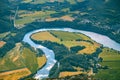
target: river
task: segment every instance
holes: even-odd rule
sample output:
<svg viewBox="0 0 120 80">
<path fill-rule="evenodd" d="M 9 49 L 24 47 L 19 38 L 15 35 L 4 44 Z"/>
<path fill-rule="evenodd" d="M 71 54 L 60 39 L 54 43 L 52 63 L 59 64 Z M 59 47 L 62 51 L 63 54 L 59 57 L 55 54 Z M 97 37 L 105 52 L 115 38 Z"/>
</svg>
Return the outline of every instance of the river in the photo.
<svg viewBox="0 0 120 80">
<path fill-rule="evenodd" d="M 55 60 L 55 56 L 53 51 L 39 44 L 35 44 L 30 38 L 30 37 L 32 34 L 37 32 L 51 30 L 62 31 L 75 32 L 82 33 L 88 36 L 95 41 L 101 44 L 105 47 L 113 48 L 114 49 L 120 51 L 120 44 L 116 42 L 108 37 L 107 36 L 92 32 L 88 31 L 79 30 L 68 28 L 52 28 L 54 29 L 50 28 L 52 29 L 40 29 L 32 31 L 28 33 L 24 36 L 23 41 L 28 43 L 29 44 L 33 47 L 35 48 L 39 48 L 44 52 L 46 57 L 47 57 L 47 62 L 43 68 L 37 71 L 37 73 L 36 73 L 34 78 L 38 79 L 43 78 L 47 78 L 49 74 L 50 69 L 52 68 L 57 61 Z"/>
</svg>

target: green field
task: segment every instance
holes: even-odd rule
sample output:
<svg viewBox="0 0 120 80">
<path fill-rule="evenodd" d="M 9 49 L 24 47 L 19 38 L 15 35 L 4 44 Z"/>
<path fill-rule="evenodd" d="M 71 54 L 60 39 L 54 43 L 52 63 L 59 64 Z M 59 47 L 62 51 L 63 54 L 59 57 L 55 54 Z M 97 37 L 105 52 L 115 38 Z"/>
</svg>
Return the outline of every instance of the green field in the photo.
<svg viewBox="0 0 120 80">
<path fill-rule="evenodd" d="M 74 0 L 66 0 L 71 4 L 76 4 L 76 1 Z"/>
<path fill-rule="evenodd" d="M 102 70 L 98 70 L 100 71 L 95 75 L 95 78 L 99 78 L 101 80 L 120 80 L 119 75 L 120 77 L 120 52 L 116 51 L 112 49 L 104 48 L 102 54 L 101 52 L 100 57 L 104 58 L 103 59 L 103 62 L 99 63 L 103 66 L 108 66 L 109 69 Z"/>
<path fill-rule="evenodd" d="M 22 77 L 26 75 L 30 75 L 31 73 L 35 73 L 36 71 L 42 67 L 43 67 L 43 66 L 46 62 L 46 56 L 43 55 L 43 53 L 39 53 L 40 56 L 35 55 L 37 54 L 37 51 L 36 51 L 26 44 L 27 45 L 25 45 L 21 43 L 17 43 L 15 47 L 8 52 L 3 58 L 0 58 L 0 79 L 4 79 L 3 80 L 10 77 L 10 76 L 13 77 L 14 77 L 15 80 Z M 22 75 L 22 73 L 23 73 L 26 72 L 26 74 Z M 18 77 L 15 77 L 16 74 Z M 1 75 L 5 74 L 4 75 L 4 76 Z M 19 72 L 18 74 L 16 73 Z M 11 76 L 12 74 L 13 76 Z M 11 75 L 8 75 L 9 74 Z"/>
<path fill-rule="evenodd" d="M 32 36 L 32 39 L 40 41 L 44 41 L 46 40 L 56 42 L 60 44 L 62 44 L 66 46 L 66 47 L 70 49 L 71 47 L 80 46 L 85 46 L 86 48 L 82 50 L 81 50 L 77 53 L 83 53 L 90 54 L 97 51 L 96 50 L 98 47 L 99 49 L 101 45 L 93 41 L 93 40 L 86 36 L 82 34 L 78 33 L 67 32 L 61 31 L 48 31 L 47 34 L 49 33 L 49 35 L 43 34 L 43 32 L 39 32 L 32 35 L 33 36 L 37 36 L 33 38 Z M 95 77 L 96 79 L 105 80 L 119 80 L 120 70 L 119 72 L 120 68 L 120 52 L 117 51 L 112 49 L 107 48 L 103 48 L 101 53 L 100 53 L 99 57 L 102 57 L 103 58 L 103 62 L 101 62 L 99 63 L 103 66 L 108 66 L 109 69 L 99 69 L 98 73 L 96 73 Z M 63 58 L 66 58 L 74 55 L 70 55 L 66 57 Z M 44 37 L 44 38 L 42 37 L 43 35 Z M 39 38 L 39 39 L 36 38 L 40 37 Z M 58 40 L 55 39 L 57 38 Z M 74 75 L 72 72 L 71 73 Z M 62 73 L 64 73 L 63 71 Z M 51 36 L 53 37 L 50 37 Z M 47 39 L 48 38 L 50 39 Z"/>
<path fill-rule="evenodd" d="M 21 18 L 20 19 L 16 19 L 15 22 L 16 25 L 23 25 L 34 22 L 35 20 L 39 20 L 43 21 L 45 18 L 50 17 L 51 14 L 55 14 L 57 12 L 55 11 L 32 11 L 28 13 L 25 13 L 28 11 L 22 11 L 24 10 L 18 12 L 18 14 L 20 16 L 17 16 Z"/>
<path fill-rule="evenodd" d="M 70 49 L 71 47 L 78 46 L 85 46 L 86 48 L 78 52 L 79 54 L 82 53 L 90 54 L 96 51 L 96 49 L 100 47 L 100 44 L 99 44 L 95 42 L 91 39 L 83 34 L 77 33 L 68 32 L 60 31 L 50 31 L 46 32 L 39 32 L 32 35 L 31 38 L 35 40 L 42 41 L 49 40 L 47 41 L 57 42 L 57 43 L 65 45 L 66 47 Z"/>
<path fill-rule="evenodd" d="M 37 4 L 43 4 L 47 2 L 49 2 L 49 0 L 33 0 L 35 1 L 31 0 L 23 0 L 22 3 L 26 3 Z"/>
<path fill-rule="evenodd" d="M 70 32 L 58 31 L 51 31 L 49 32 L 57 36 L 57 38 L 62 39 L 64 40 L 62 41 L 70 41 L 79 39 L 82 40 L 89 40 L 93 41 L 91 39 L 83 34 L 75 33 Z"/>
<path fill-rule="evenodd" d="M 62 64 L 61 65 L 60 69 L 64 71 L 60 71 L 59 74 L 56 75 L 60 75 L 57 77 L 61 77 L 70 76 L 83 73 L 83 72 L 76 69 L 73 67 L 79 67 L 79 68 L 81 67 L 77 65 L 77 63 L 75 62 L 79 61 L 79 59 L 81 56 L 81 54 L 89 54 L 89 55 L 95 52 L 96 52 L 97 49 L 100 48 L 101 45 L 97 43 L 90 38 L 85 35 L 84 34 L 71 32 L 59 31 L 49 30 L 51 31 L 39 32 L 35 33 L 31 36 L 32 40 L 38 41 L 42 41 L 42 43 L 46 42 L 47 41 L 53 42 L 54 43 L 50 45 L 50 43 L 47 43 L 47 45 L 52 46 L 53 50 L 54 49 L 53 51 L 55 52 L 55 56 L 59 58 L 60 56 L 60 59 L 61 63 L 66 62 L 66 65 Z M 54 46 L 55 42 L 56 43 L 61 45 L 62 43 L 67 49 L 64 50 L 63 48 L 62 50 L 60 49 L 64 46 L 61 47 L 57 45 Z M 54 70 L 51 71 L 50 74 L 51 72 L 50 76 L 51 75 L 53 71 L 54 74 L 54 71 L 57 71 L 53 68 Z M 71 68 L 69 69 L 73 68 L 73 70 L 78 70 L 76 71 L 72 71 L 68 69 Z M 66 51 L 70 52 L 69 53 L 69 55 L 66 55 Z M 69 62 L 66 60 L 69 60 L 70 57 L 71 60 Z M 72 59 L 74 59 L 75 57 L 75 60 Z M 75 66 L 76 64 L 77 66 Z M 85 48 L 82 48 L 83 47 Z"/>
</svg>

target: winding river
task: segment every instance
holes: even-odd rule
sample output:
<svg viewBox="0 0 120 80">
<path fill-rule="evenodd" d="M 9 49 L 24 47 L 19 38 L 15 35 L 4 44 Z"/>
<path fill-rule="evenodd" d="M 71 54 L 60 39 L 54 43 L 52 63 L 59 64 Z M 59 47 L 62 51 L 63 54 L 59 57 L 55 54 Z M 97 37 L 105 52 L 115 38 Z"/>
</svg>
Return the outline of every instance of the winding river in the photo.
<svg viewBox="0 0 120 80">
<path fill-rule="evenodd" d="M 108 37 L 107 36 L 92 32 L 88 31 L 79 30 L 68 28 L 54 28 L 52 29 L 40 29 L 32 31 L 28 33 L 24 36 L 23 41 L 28 43 L 29 44 L 33 47 L 35 48 L 39 48 L 44 52 L 46 57 L 47 57 L 47 62 L 43 68 L 37 71 L 36 75 L 35 73 L 35 78 L 38 79 L 43 78 L 47 78 L 49 74 L 50 69 L 52 68 L 57 61 L 55 60 L 55 56 L 53 51 L 39 44 L 35 44 L 30 38 L 30 37 L 32 34 L 37 32 L 51 30 L 62 31 L 75 32 L 82 33 L 88 36 L 95 41 L 101 44 L 103 44 L 104 47 L 107 47 L 112 48 L 116 50 L 120 51 L 120 44 L 116 42 Z"/>
</svg>

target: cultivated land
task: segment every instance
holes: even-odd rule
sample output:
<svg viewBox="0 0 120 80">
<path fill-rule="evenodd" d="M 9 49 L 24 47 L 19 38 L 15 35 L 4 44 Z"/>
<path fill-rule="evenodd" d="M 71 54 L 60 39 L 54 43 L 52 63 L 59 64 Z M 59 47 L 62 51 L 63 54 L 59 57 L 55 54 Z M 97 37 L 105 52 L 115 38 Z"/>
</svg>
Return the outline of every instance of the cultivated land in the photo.
<svg viewBox="0 0 120 80">
<path fill-rule="evenodd" d="M 41 8 L 43 9 L 41 10 L 24 10 L 18 9 L 17 16 L 15 20 L 15 25 L 17 28 L 21 28 L 25 26 L 25 25 L 36 21 L 45 22 L 58 21 L 62 20 L 63 21 L 69 21 L 71 22 L 76 19 L 73 17 L 72 16 L 72 15 L 77 14 L 80 12 L 78 11 L 70 11 L 70 8 L 61 8 L 58 12 L 57 9 L 50 10 L 48 10 L 53 8 L 49 6 L 45 6 Z M 45 5 L 44 4 L 56 2 L 58 0 L 43 0 L 45 1 L 41 0 L 34 0 L 36 1 L 28 0 L 25 0 L 21 1 L 21 4 L 24 3 L 36 5 L 38 4 L 43 5 L 41 4 Z M 68 0 L 66 1 L 72 5 L 76 4 L 78 2 L 82 2 L 85 0 L 75 0 L 77 1 L 73 0 Z M 67 13 L 67 15 L 65 14 L 60 15 L 62 16 L 58 16 L 54 17 L 50 15 L 56 15 L 62 13 L 60 12 Z M 61 0 L 57 2 L 64 3 L 64 0 Z M 52 7 L 55 8 L 55 6 Z M 82 12 L 81 13 L 82 15 Z"/>
<path fill-rule="evenodd" d="M 36 20 L 41 21 L 42 21 L 46 18 L 50 17 L 51 14 L 55 14 L 57 12 L 55 11 L 32 11 L 28 12 L 30 11 L 24 11 L 26 10 L 22 11 L 24 10 L 20 11 L 19 10 L 18 14 L 20 18 L 15 20 L 15 22 L 16 26 L 20 27 L 22 25 L 28 24 L 34 22 L 35 20 L 38 21 Z"/>
<path fill-rule="evenodd" d="M 39 69 L 46 63 L 46 58 L 43 54 L 39 53 L 40 56 L 35 55 L 38 54 L 35 50 L 27 46 L 24 46 L 24 44 L 18 43 L 17 43 L 15 48 L 14 48 L 10 51 L 2 58 L 0 58 L 0 79 L 7 80 L 17 80 L 24 77 L 36 72 Z"/>
<path fill-rule="evenodd" d="M 50 17 L 51 18 L 46 18 L 45 21 L 47 22 L 60 20 L 67 21 L 71 21 L 71 23 L 74 19 L 74 18 L 68 15 L 67 15 L 60 17 L 56 17 L 52 18 Z"/>
<path fill-rule="evenodd" d="M 71 47 L 78 46 L 85 46 L 86 48 L 82 50 L 79 51 L 78 54 L 84 54 L 82 53 L 89 54 L 90 54 L 96 51 L 96 49 L 100 47 L 101 45 L 95 42 L 91 39 L 83 34 L 78 33 L 74 33 L 61 31 L 50 31 L 46 32 L 39 32 L 32 35 L 31 38 L 35 40 L 42 41 L 46 40 L 59 43 L 59 44 L 63 44 L 64 45 L 68 48 L 70 49 Z"/>
<path fill-rule="evenodd" d="M 83 72 L 80 71 L 76 72 L 70 72 L 64 71 L 66 72 L 61 72 L 59 75 L 60 78 L 63 77 L 76 75 L 83 73 Z"/>
<path fill-rule="evenodd" d="M 36 33 L 31 36 L 32 39 L 38 41 L 48 41 L 55 42 L 59 44 L 63 44 L 64 45 L 70 50 L 71 47 L 80 46 L 85 46 L 85 48 L 81 50 L 77 50 L 79 51 L 75 53 L 78 54 L 84 54 L 82 53 L 87 54 L 91 54 L 97 51 L 96 50 L 98 47 L 99 49 L 101 45 L 95 42 L 91 39 L 83 34 L 79 33 L 66 32 L 62 31 L 46 31 L 44 32 L 40 32 Z M 75 75 L 79 74 L 84 73 L 82 68 L 75 66 L 72 67 L 76 70 L 78 71 L 66 71 L 68 70 L 60 72 L 59 77 L 63 77 Z M 72 56 L 76 55 L 75 54 L 71 54 L 71 55 L 64 57 L 66 58 Z M 91 72 L 91 70 L 88 71 Z"/>
<path fill-rule="evenodd" d="M 97 43 L 88 37 L 83 34 L 78 33 L 74 33 L 61 31 L 46 31 L 44 32 L 40 32 L 36 33 L 31 36 L 32 39 L 38 41 L 48 41 L 55 42 L 59 44 L 63 44 L 64 45 L 70 50 L 71 47 L 80 46 L 85 46 L 85 48 L 81 50 L 80 50 L 75 54 L 91 54 L 95 52 L 96 52 L 97 49 L 101 47 L 101 45 Z M 100 70 L 96 73 L 95 78 L 105 80 L 114 80 L 119 79 L 119 77 L 120 71 L 119 73 L 120 65 L 119 66 L 120 58 L 120 52 L 117 51 L 112 49 L 106 48 L 105 49 L 103 46 L 102 51 L 99 56 L 103 58 L 103 61 L 102 62 L 98 62 L 103 66 L 108 66 L 108 69 L 98 69 Z M 78 71 L 63 71 L 59 73 L 59 77 L 63 77 L 77 75 L 82 73 L 83 75 L 83 68 L 81 68 L 77 66 L 73 66 L 74 69 Z M 92 69 L 87 72 L 88 75 L 93 75 L 93 71 Z M 66 57 L 63 58 L 66 58 L 74 55 L 72 54 Z M 86 74 L 85 72 L 84 74 Z M 109 75 L 109 79 L 108 77 Z"/>
<path fill-rule="evenodd" d="M 59 39 L 55 37 L 48 32 L 41 32 L 39 33 L 39 32 L 34 34 L 30 37 L 34 39 L 43 41 L 44 40 L 55 41 L 53 42 L 59 41 Z"/>
<path fill-rule="evenodd" d="M 4 46 L 6 42 L 2 41 L 0 41 L 0 48 Z"/>
<path fill-rule="evenodd" d="M 14 70 L 0 73 L 0 80 L 17 80 L 23 77 L 25 77 L 31 74 L 31 73 L 28 68 L 22 68 L 20 69 Z"/>
<path fill-rule="evenodd" d="M 98 78 L 102 80 L 119 80 L 120 78 L 119 79 L 120 73 L 120 52 L 116 51 L 112 49 L 106 48 L 104 48 L 102 54 L 101 52 L 100 57 L 104 58 L 103 59 L 103 62 L 99 63 L 104 66 L 108 66 L 109 69 L 104 70 L 104 69 L 99 71 L 96 75 L 95 78 Z"/>
<path fill-rule="evenodd" d="M 21 42 L 24 34 L 25 33 L 21 31 L 25 31 L 26 33 L 30 31 L 29 29 L 33 28 L 32 30 L 40 28 L 50 28 L 54 26 L 55 27 L 60 27 L 64 26 L 66 27 L 73 26 L 70 28 L 73 28 L 87 30 L 95 32 L 106 35 L 112 39 L 120 43 L 120 31 L 119 27 L 120 25 L 119 4 L 119 0 L 114 0 L 116 1 L 110 0 L 97 0 L 99 1 L 93 0 L 42 0 L 9 0 L 10 2 L 9 4 L 7 1 L 1 0 L 0 3 L 2 4 L 0 9 L 2 16 L 1 14 L 0 23 L 1 21 L 0 28 L 0 32 L 4 32 L 5 30 L 5 33 L 0 33 L 0 40 L 3 42 L 0 42 L 0 57 L 1 55 L 0 62 L 0 71 L 6 71 L 10 72 L 10 75 L 5 75 L 7 80 L 14 76 L 18 76 L 13 78 L 13 80 L 20 78 L 20 77 L 29 75 L 34 70 L 33 68 L 37 69 L 37 66 L 43 66 L 47 58 L 43 55 L 37 58 L 38 61 L 35 60 L 36 56 L 34 54 L 34 50 L 33 52 L 27 47 L 21 50 L 16 48 L 14 49 L 10 47 L 17 43 Z M 100 63 L 101 65 L 110 67 L 109 68 L 109 69 L 102 70 L 102 69 L 98 71 L 98 74 L 96 74 L 96 78 L 98 78 L 102 80 L 119 80 L 120 73 L 119 70 L 120 65 L 119 64 L 120 59 L 119 55 L 120 53 L 116 51 L 111 49 L 107 50 L 107 48 L 102 48 L 102 53 L 99 55 L 103 58 L 103 62 Z M 97 48 L 101 45 L 91 40 L 86 39 L 84 38 L 85 42 L 78 39 L 77 41 L 72 39 L 66 40 L 66 38 L 56 38 L 54 34 L 50 36 L 51 33 L 47 33 L 48 37 L 52 36 L 51 40 L 52 42 L 56 42 L 60 44 L 63 44 L 70 50 L 71 47 L 80 46 L 85 46 L 85 48 L 75 53 L 81 54 L 85 53 L 86 54 L 91 55 L 91 53 L 95 52 Z M 79 61 L 80 63 L 79 58 L 77 58 L 72 54 L 68 55 L 70 56 L 63 55 L 64 51 L 60 53 L 65 57 L 61 57 L 59 54 L 58 57 L 63 58 L 68 58 L 72 56 L 74 56 L 75 60 L 72 58 L 68 59 L 68 63 L 73 61 L 71 60 L 73 60 L 78 63 Z M 34 65 L 31 63 L 28 65 L 23 64 L 29 62 L 28 58 L 27 58 L 28 52 L 34 57 L 32 61 L 36 65 L 32 67 L 29 67 L 29 65 Z M 19 6 L 18 12 L 16 16 L 15 23 L 15 24 L 17 26 L 9 25 L 13 23 L 12 20 L 13 20 L 17 5 L 18 6 Z M 9 13 L 10 9 L 10 8 L 6 9 L 6 5 L 8 5 L 14 8 L 13 10 L 12 8 L 12 13 Z M 61 71 L 65 76 L 64 72 L 68 72 L 72 74 L 73 71 L 65 70 L 67 71 Z M 26 53 L 27 55 L 22 55 L 19 53 L 20 51 Z M 15 70 L 15 74 L 20 73 L 20 76 L 14 75 L 13 75 Z M 17 27 L 18 29 L 13 30 L 13 27 Z M 47 38 L 42 39 L 47 41 Z M 16 67 L 18 70 L 18 72 L 16 72 Z M 68 68 L 71 65 L 67 65 Z M 3 78 L 0 75 L 0 79 Z M 62 51 L 58 49 L 57 51 Z M 83 36 L 80 33 L 81 37 Z M 77 59 L 79 60 L 77 62 L 76 59 Z M 77 66 L 73 66 L 73 68 L 75 67 Z M 66 66 L 64 63 L 63 66 L 65 65 Z M 23 4 L 22 6 L 20 5 Z M 8 13 L 5 12 L 7 11 Z M 45 26 L 48 25 L 47 27 Z M 24 27 L 25 29 L 22 28 Z M 25 60 L 22 59 L 24 58 Z M 27 65 L 27 69 L 26 68 Z"/>
</svg>

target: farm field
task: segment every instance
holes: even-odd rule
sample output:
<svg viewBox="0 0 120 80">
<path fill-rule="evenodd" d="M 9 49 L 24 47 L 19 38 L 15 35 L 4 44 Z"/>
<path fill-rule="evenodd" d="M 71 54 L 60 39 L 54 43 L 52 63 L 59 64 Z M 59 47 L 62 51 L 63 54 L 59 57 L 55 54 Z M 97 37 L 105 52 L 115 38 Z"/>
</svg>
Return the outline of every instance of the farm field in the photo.
<svg viewBox="0 0 120 80">
<path fill-rule="evenodd" d="M 102 54 L 101 52 L 100 57 L 104 58 L 103 59 L 103 62 L 99 63 L 104 66 L 108 66 L 108 69 L 99 70 L 97 74 L 96 73 L 95 78 L 98 78 L 102 80 L 119 80 L 120 78 L 119 79 L 120 73 L 120 52 L 110 49 L 106 48 L 104 48 Z"/>
<path fill-rule="evenodd" d="M 61 61 L 63 60 L 63 61 L 70 58 L 73 58 L 73 56 L 76 57 L 77 55 L 84 54 L 91 54 L 95 52 L 96 52 L 97 49 L 100 48 L 101 45 L 97 43 L 88 37 L 83 34 L 79 33 L 66 32 L 62 31 L 45 31 L 41 32 L 38 32 L 31 35 L 31 39 L 36 41 L 40 41 L 44 42 L 45 41 L 49 41 L 64 45 L 67 49 L 68 48 L 69 51 L 71 51 L 71 48 L 78 46 L 82 46 L 86 47 L 82 49 L 81 47 L 79 51 L 79 48 L 77 52 L 73 54 L 69 54 L 67 57 L 67 55 L 63 57 L 65 58 L 62 59 L 61 57 Z M 62 71 L 60 71 L 59 76 L 60 78 L 63 77 L 76 75 L 84 73 L 85 74 L 87 74 L 82 71 L 84 69 L 80 68 L 80 66 L 78 69 L 78 66 L 73 66 L 69 65 L 75 70 L 77 71 L 68 71 L 70 70 L 66 71 L 68 70 Z M 66 62 L 66 64 L 66 69 L 69 64 L 67 64 L 68 63 L 70 62 Z M 91 70 L 88 70 L 88 72 L 91 72 Z M 72 60 L 69 61 L 72 62 Z M 61 67 L 62 69 L 64 68 L 62 67 Z M 58 55 L 60 54 L 55 54 Z M 79 69 L 83 69 L 82 70 L 81 70 Z M 55 48 L 57 48 L 56 46 Z"/>
<path fill-rule="evenodd" d="M 96 52 L 97 49 L 101 47 L 102 46 L 98 43 L 97 43 L 88 37 L 83 34 L 77 33 L 68 32 L 60 31 L 48 31 L 44 32 L 39 32 L 32 35 L 31 37 L 33 40 L 42 41 L 46 41 L 46 40 L 58 43 L 58 44 L 62 44 L 64 45 L 70 50 L 71 47 L 80 46 L 85 46 L 85 48 L 81 50 L 80 50 L 75 54 L 83 54 L 81 53 L 87 54 L 91 54 L 95 52 Z M 103 66 L 107 66 L 110 68 L 108 69 L 98 69 L 100 70 L 96 73 L 95 77 L 96 79 L 107 80 L 113 80 L 118 79 L 118 77 L 120 73 L 119 71 L 120 67 L 119 63 L 120 61 L 120 52 L 117 51 L 109 48 L 105 48 L 103 47 L 102 51 L 99 56 L 100 57 L 104 58 L 103 59 L 103 60 L 104 61 L 99 63 Z M 75 75 L 83 73 L 82 71 L 77 70 L 77 72 L 64 71 L 60 72 L 59 77 L 63 77 Z M 71 56 L 75 56 L 72 54 L 66 57 L 63 58 L 66 58 Z M 48 34 L 50 35 L 46 35 L 46 33 Z M 115 75 L 114 76 L 114 77 L 111 76 Z M 108 77 L 109 75 L 110 79 Z M 32 37 L 35 36 L 37 37 Z M 89 74 L 91 71 L 90 69 L 90 71 Z"/>
<path fill-rule="evenodd" d="M 42 41 L 46 40 L 59 43 L 59 44 L 63 44 L 64 45 L 68 48 L 70 49 L 71 47 L 78 46 L 85 46 L 86 48 L 82 50 L 78 51 L 78 54 L 84 53 L 87 54 L 91 54 L 96 51 L 96 49 L 100 47 L 101 45 L 93 41 L 93 40 L 86 36 L 82 34 L 78 33 L 74 33 L 61 31 L 50 31 L 46 32 L 39 32 L 32 35 L 31 38 L 35 40 Z"/>
<path fill-rule="evenodd" d="M 59 74 L 59 78 L 64 77 L 76 75 L 83 73 L 83 72 L 80 71 L 76 72 L 69 72 L 65 71 L 67 72 L 62 72 Z"/>
<path fill-rule="evenodd" d="M 55 65 L 48 71 L 48 78 L 52 78 L 50 80 L 54 79 L 53 78 L 66 80 L 81 80 L 79 79 L 86 80 L 120 80 L 120 50 L 119 52 L 120 44 L 120 5 L 119 7 L 120 0 L 114 0 L 116 1 L 110 0 L 1 0 L 0 2 L 1 6 L 0 11 L 1 16 L 0 21 L 0 80 L 18 80 L 21 78 L 28 77 L 24 80 L 33 80 L 34 75 L 30 74 L 38 74 L 35 72 L 45 68 L 46 72 L 46 62 L 49 62 L 49 57 L 55 55 L 53 57 L 56 61 Z M 55 31 L 53 30 L 34 33 L 31 37 L 31 40 L 38 45 L 37 49 L 34 44 L 27 39 L 24 37 L 29 36 L 29 32 L 36 30 L 43 29 L 52 29 L 62 28 L 60 29 L 67 28 L 89 32 L 97 33 L 99 35 L 90 35 L 93 39 L 96 38 L 97 40 L 93 40 L 89 37 L 83 34 L 74 32 Z M 51 51 L 49 52 L 54 54 L 49 56 L 43 53 Z M 39 44 L 49 49 L 44 52 L 43 47 L 39 46 Z M 100 39 L 103 42 L 98 43 Z M 104 46 L 109 43 L 108 47 Z"/>
<path fill-rule="evenodd" d="M 23 77 L 25 77 L 31 74 L 31 73 L 28 68 L 21 68 L 23 69 L 19 69 L 6 72 L 0 73 L 0 80 L 17 80 Z"/>
<path fill-rule="evenodd" d="M 65 15 L 61 17 L 55 17 L 53 18 L 49 17 L 51 18 L 46 18 L 45 21 L 47 22 L 60 20 L 67 21 L 71 21 L 71 22 L 75 19 L 69 15 Z"/>
<path fill-rule="evenodd" d="M 18 15 L 20 18 L 15 20 L 15 24 L 19 26 L 21 25 L 25 25 L 26 24 L 31 23 L 37 20 L 41 21 L 48 17 L 50 17 L 51 14 L 55 14 L 57 12 L 55 11 L 33 11 L 29 12 L 25 11 L 21 10 L 23 11 L 19 11 L 18 14 Z M 26 14 L 26 12 L 27 12 L 27 13 Z"/>
<path fill-rule="evenodd" d="M 32 39 L 44 41 L 43 40 L 55 41 L 53 42 L 59 41 L 59 39 L 55 37 L 48 32 L 41 32 L 39 33 L 40 32 L 33 34 L 31 37 Z"/>
<path fill-rule="evenodd" d="M 5 80 L 9 80 L 11 77 L 11 80 L 17 80 L 24 77 L 36 72 L 36 71 L 42 67 L 44 67 L 42 66 L 46 63 L 47 59 L 46 61 L 46 56 L 43 55 L 44 54 L 38 53 L 42 55 L 41 56 L 36 56 L 36 51 L 33 49 L 29 47 L 24 45 L 25 44 L 19 43 L 17 43 L 15 47 L 16 48 L 14 48 L 7 53 L 3 58 L 0 58 L 0 79 Z"/>
<path fill-rule="evenodd" d="M 0 41 L 0 48 L 4 46 L 6 42 L 2 41 Z"/>
</svg>

